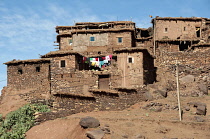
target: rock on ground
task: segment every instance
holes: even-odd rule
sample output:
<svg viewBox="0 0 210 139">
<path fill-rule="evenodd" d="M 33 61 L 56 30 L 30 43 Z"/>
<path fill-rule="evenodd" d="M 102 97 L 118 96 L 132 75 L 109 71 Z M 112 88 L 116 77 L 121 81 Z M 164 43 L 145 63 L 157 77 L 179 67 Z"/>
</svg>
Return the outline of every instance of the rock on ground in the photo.
<svg viewBox="0 0 210 139">
<path fill-rule="evenodd" d="M 87 138 L 88 137 L 91 139 L 102 139 L 105 134 L 101 129 L 95 129 L 97 130 L 87 131 L 86 136 L 87 134 Z"/>
<path fill-rule="evenodd" d="M 80 120 L 79 124 L 84 128 L 95 128 L 100 126 L 100 124 L 99 120 L 93 117 L 91 117 L 87 116 L 89 117 L 85 117 Z"/>
</svg>

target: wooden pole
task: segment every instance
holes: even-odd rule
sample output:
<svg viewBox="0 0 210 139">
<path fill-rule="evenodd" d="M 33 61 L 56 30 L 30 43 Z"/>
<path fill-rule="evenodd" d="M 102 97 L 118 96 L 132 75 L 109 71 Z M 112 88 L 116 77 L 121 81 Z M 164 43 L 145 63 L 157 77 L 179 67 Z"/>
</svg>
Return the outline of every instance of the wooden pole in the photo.
<svg viewBox="0 0 210 139">
<path fill-rule="evenodd" d="M 179 83 L 179 69 L 178 62 L 176 59 L 176 73 L 177 87 L 177 97 L 178 101 L 179 115 L 179 120 L 181 121 L 182 120 L 181 107 L 180 100 L 180 96 Z"/>
</svg>

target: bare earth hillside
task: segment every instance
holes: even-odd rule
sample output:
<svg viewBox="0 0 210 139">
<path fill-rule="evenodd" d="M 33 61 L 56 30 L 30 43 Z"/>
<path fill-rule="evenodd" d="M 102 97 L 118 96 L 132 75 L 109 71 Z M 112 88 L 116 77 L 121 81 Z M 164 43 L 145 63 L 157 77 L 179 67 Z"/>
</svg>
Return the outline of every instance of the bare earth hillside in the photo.
<svg viewBox="0 0 210 139">
<path fill-rule="evenodd" d="M 126 138 L 131 139 L 137 139 L 140 135 L 146 137 L 144 138 L 153 139 L 157 138 L 164 139 L 162 138 L 169 139 L 173 138 L 186 139 L 206 139 L 210 138 L 210 112 L 207 110 L 206 116 L 195 115 L 196 109 L 192 106 L 190 106 L 186 103 L 193 102 L 199 102 L 206 103 L 207 107 L 210 107 L 210 96 L 194 97 L 189 96 L 187 97 L 181 97 L 181 104 L 183 112 L 183 119 L 181 122 L 179 121 L 177 105 L 177 98 L 173 94 L 175 92 L 171 92 L 167 98 L 152 101 L 144 102 L 140 102 L 134 105 L 128 109 L 121 111 L 98 111 L 86 113 L 80 113 L 50 121 L 45 122 L 30 129 L 27 133 L 27 139 L 65 139 L 88 139 L 85 134 L 86 134 L 87 130 L 95 130 L 93 129 L 84 129 L 80 127 L 79 123 L 80 119 L 87 116 L 91 116 L 96 118 L 101 122 L 100 128 L 105 127 L 103 126 L 108 125 L 110 129 L 110 134 L 105 134 L 104 139 L 122 139 Z M 190 109 L 188 112 L 187 110 Z"/>
</svg>

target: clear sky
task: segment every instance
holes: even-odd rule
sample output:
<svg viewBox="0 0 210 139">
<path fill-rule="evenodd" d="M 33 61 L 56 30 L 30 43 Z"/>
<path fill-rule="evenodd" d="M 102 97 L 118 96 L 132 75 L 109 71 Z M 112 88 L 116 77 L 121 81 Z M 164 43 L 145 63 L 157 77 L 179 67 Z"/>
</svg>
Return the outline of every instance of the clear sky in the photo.
<svg viewBox="0 0 210 139">
<path fill-rule="evenodd" d="M 19 59 L 23 60 L 28 59 L 37 59 L 41 55 L 45 54 L 50 51 L 55 51 L 54 42 L 56 39 L 55 27 L 65 25 L 65 26 L 72 25 L 76 22 L 87 22 L 120 21 L 126 21 L 131 20 L 136 22 L 137 27 L 150 27 L 151 25 L 149 15 L 164 17 L 191 17 L 193 16 L 210 18 L 210 0 L 0 0 L 0 91 L 6 84 L 6 77 L 7 79 L 6 66 L 2 63 L 15 59 Z"/>
</svg>

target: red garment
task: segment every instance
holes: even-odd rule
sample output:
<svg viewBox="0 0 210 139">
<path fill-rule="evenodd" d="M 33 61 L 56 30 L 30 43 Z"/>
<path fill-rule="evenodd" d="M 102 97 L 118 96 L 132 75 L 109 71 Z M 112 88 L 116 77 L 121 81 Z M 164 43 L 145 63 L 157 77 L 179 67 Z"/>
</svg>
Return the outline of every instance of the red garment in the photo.
<svg viewBox="0 0 210 139">
<path fill-rule="evenodd" d="M 109 55 L 110 60 L 112 60 L 112 55 Z"/>
</svg>

